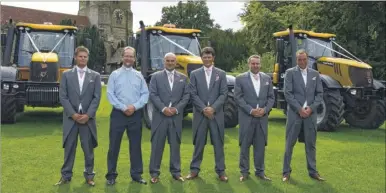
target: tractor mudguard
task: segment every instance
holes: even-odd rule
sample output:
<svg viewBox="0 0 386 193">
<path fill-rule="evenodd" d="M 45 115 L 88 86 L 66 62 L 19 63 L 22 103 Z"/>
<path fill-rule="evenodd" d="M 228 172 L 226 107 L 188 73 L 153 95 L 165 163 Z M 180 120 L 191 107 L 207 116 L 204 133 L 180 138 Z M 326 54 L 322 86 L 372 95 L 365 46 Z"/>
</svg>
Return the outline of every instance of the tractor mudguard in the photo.
<svg viewBox="0 0 386 193">
<path fill-rule="evenodd" d="M 330 77 L 331 76 L 320 74 L 320 77 L 322 81 L 327 87 L 328 88 L 342 88 L 342 87 L 339 83 L 339 82 Z"/>
<path fill-rule="evenodd" d="M 235 84 L 235 77 L 231 75 L 226 75 L 227 83 L 228 86 L 234 86 Z"/>
<path fill-rule="evenodd" d="M 11 66 L 1 66 L 1 81 L 16 81 L 17 71 L 17 69 Z"/>
</svg>

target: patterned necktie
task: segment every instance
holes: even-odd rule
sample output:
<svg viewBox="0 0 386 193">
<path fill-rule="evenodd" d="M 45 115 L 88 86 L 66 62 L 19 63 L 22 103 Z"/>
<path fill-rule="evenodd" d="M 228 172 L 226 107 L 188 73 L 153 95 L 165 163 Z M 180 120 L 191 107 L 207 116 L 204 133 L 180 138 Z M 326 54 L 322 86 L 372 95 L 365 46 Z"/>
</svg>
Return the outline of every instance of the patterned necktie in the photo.
<svg viewBox="0 0 386 193">
<path fill-rule="evenodd" d="M 172 83 L 173 83 L 173 73 L 172 72 L 168 72 L 169 82 Z"/>
<path fill-rule="evenodd" d="M 79 70 L 80 76 L 80 78 L 83 78 L 84 72 L 84 70 L 82 69 Z"/>
<path fill-rule="evenodd" d="M 210 69 L 206 69 L 206 75 L 209 76 L 210 76 L 211 69 L 210 71 Z"/>
<path fill-rule="evenodd" d="M 259 80 L 259 78 L 258 74 L 253 74 L 254 79 L 257 81 Z"/>
</svg>

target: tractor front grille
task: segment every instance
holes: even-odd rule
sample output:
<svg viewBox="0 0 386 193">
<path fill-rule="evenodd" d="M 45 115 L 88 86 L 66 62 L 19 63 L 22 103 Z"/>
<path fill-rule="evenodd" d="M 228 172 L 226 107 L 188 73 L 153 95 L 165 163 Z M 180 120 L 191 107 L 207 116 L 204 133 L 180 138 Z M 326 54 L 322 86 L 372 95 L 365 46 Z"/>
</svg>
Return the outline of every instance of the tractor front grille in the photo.
<svg viewBox="0 0 386 193">
<path fill-rule="evenodd" d="M 373 85 L 373 74 L 371 69 L 362 68 L 351 66 L 350 66 L 349 70 L 351 82 L 352 82 L 354 87 L 372 87 Z"/>
<path fill-rule="evenodd" d="M 56 82 L 58 79 L 58 75 L 59 67 L 57 63 L 56 62 L 54 63 L 49 62 L 45 63 L 41 62 L 31 62 L 30 71 L 30 80 L 36 82 Z"/>
<path fill-rule="evenodd" d="M 48 86 L 50 87 L 44 86 L 29 86 L 26 90 L 26 101 L 27 105 L 31 106 L 44 107 L 56 107 L 60 106 L 59 93 L 59 87 L 57 86 Z"/>
</svg>

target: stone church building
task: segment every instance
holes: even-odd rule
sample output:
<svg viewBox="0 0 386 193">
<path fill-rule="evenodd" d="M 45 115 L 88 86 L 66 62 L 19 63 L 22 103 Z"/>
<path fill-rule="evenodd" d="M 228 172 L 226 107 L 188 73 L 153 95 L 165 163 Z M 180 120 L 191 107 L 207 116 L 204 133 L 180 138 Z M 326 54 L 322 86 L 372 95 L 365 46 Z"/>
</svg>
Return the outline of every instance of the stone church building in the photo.
<svg viewBox="0 0 386 193">
<path fill-rule="evenodd" d="M 50 22 L 53 24 L 60 24 L 61 20 L 70 19 L 75 22 L 75 24 L 78 28 L 82 28 L 86 26 L 94 25 L 98 27 L 101 35 L 104 41 L 106 52 L 106 64 L 114 64 L 119 63 L 122 51 L 122 47 L 121 42 L 125 42 L 125 46 L 127 44 L 129 36 L 131 36 L 133 32 L 133 14 L 131 10 L 131 1 L 79 1 L 79 6 L 78 15 L 73 15 L 39 10 L 24 8 L 2 5 L 0 6 L 1 18 L 1 32 L 6 34 L 7 24 L 10 18 L 15 23 L 20 22 L 39 23 Z M 107 68 L 106 71 L 110 71 Z"/>
</svg>

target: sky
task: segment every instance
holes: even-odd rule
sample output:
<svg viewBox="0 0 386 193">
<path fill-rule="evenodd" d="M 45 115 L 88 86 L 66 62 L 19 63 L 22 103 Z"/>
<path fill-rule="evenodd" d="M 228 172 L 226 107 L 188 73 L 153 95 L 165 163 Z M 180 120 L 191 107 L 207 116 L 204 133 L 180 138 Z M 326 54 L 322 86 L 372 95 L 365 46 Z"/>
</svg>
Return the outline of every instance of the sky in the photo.
<svg viewBox="0 0 386 193">
<path fill-rule="evenodd" d="M 230 28 L 236 31 L 242 28 L 242 25 L 239 18 L 238 19 L 238 14 L 242 12 L 242 9 L 244 2 L 231 2 L 209 1 L 207 3 L 211 17 L 216 23 L 220 24 L 223 29 L 228 29 Z M 139 21 L 142 20 L 144 21 L 145 25 L 154 25 L 156 21 L 160 20 L 162 12 L 161 11 L 164 6 L 176 5 L 178 1 L 160 2 L 156 2 L 152 1 L 146 2 L 137 0 L 131 2 L 131 7 L 133 14 L 133 29 L 139 27 Z M 78 1 L 56 2 L 25 2 L 14 0 L 2 0 L 1 5 L 7 5 L 35 9 L 72 14 L 77 15 L 78 11 L 79 5 Z"/>
</svg>

